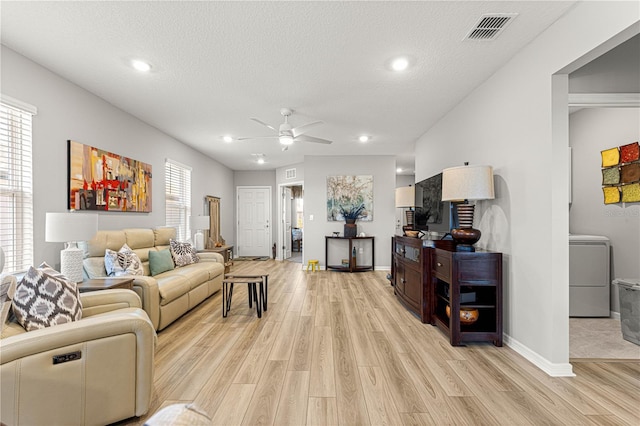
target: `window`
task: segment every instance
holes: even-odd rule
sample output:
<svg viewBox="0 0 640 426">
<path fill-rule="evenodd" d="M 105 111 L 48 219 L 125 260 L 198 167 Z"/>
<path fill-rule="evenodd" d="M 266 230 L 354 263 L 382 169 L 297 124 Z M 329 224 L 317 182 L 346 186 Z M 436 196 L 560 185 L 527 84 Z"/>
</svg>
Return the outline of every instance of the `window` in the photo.
<svg viewBox="0 0 640 426">
<path fill-rule="evenodd" d="M 177 239 L 183 241 L 190 238 L 189 220 L 191 205 L 191 168 L 169 159 L 167 159 L 165 165 L 166 205 L 166 226 L 175 227 L 177 231 Z"/>
<path fill-rule="evenodd" d="M 5 253 L 5 266 L 3 272 L 8 274 L 26 271 L 33 263 L 33 204 L 32 181 L 32 117 L 37 111 L 35 107 L 10 98 L 3 95 L 0 104 L 0 245 Z"/>
</svg>

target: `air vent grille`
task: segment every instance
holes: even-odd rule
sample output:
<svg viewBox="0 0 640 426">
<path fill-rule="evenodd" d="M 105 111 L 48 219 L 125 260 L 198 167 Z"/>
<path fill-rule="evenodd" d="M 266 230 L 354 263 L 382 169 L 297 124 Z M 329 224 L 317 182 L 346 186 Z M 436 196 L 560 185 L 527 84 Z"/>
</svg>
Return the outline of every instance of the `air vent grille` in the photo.
<svg viewBox="0 0 640 426">
<path fill-rule="evenodd" d="M 291 179 L 296 178 L 296 169 L 294 168 L 290 169 L 286 169 L 285 172 L 285 178 L 287 179 Z"/>
<path fill-rule="evenodd" d="M 491 41 L 496 39 L 499 35 L 512 21 L 518 14 L 516 13 L 501 13 L 497 14 L 486 14 L 482 15 L 474 27 L 469 32 L 465 38 L 465 40 L 470 40 Z"/>
</svg>

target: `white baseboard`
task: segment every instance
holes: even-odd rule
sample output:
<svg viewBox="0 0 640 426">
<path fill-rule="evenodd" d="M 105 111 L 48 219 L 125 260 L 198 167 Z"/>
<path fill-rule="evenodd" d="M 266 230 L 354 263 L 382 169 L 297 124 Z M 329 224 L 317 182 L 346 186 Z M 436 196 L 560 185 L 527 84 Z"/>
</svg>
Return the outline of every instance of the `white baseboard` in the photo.
<svg viewBox="0 0 640 426">
<path fill-rule="evenodd" d="M 620 320 L 620 312 L 610 311 L 610 318 L 618 320 Z"/>
<path fill-rule="evenodd" d="M 560 364 L 552 363 L 515 339 L 504 333 L 503 338 L 505 344 L 550 376 L 555 377 L 575 377 L 570 363 L 564 363 Z"/>
</svg>

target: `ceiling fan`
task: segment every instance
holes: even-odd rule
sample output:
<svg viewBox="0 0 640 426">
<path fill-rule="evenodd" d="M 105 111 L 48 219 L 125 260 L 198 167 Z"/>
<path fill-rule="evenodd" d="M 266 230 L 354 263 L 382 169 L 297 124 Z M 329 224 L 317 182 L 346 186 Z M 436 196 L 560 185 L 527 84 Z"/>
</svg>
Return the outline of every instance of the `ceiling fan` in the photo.
<svg viewBox="0 0 640 426">
<path fill-rule="evenodd" d="M 284 118 L 284 123 L 280 124 L 279 129 L 256 118 L 250 118 L 254 121 L 278 133 L 277 135 L 261 137 L 249 137 L 239 138 L 236 140 L 263 139 L 278 139 L 280 143 L 284 146 L 282 150 L 286 151 L 293 142 L 309 142 L 327 144 L 331 144 L 332 141 L 311 136 L 305 134 L 310 128 L 324 122 L 320 121 L 317 121 L 305 124 L 297 127 L 293 127 L 289 124 L 288 119 L 292 114 L 293 110 L 289 108 L 283 108 L 279 111 Z"/>
</svg>

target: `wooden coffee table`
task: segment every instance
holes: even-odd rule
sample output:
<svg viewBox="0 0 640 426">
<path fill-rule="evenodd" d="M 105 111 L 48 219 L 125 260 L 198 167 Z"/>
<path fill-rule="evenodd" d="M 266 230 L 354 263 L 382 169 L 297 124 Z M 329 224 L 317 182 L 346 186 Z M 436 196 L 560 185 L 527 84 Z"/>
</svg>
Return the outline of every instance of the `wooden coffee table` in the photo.
<svg viewBox="0 0 640 426">
<path fill-rule="evenodd" d="M 120 277 L 116 278 L 110 278 L 88 279 L 78 284 L 78 288 L 81 293 L 86 292 L 103 290 L 112 289 L 127 289 L 131 290 L 132 288 L 134 278 L 128 277 Z"/>
</svg>

